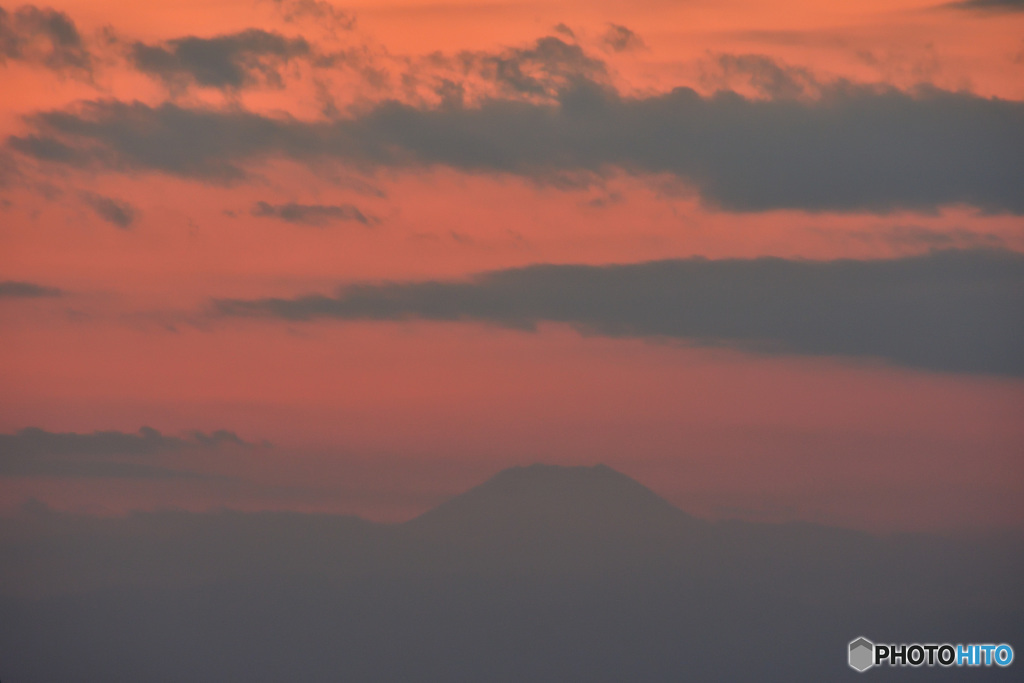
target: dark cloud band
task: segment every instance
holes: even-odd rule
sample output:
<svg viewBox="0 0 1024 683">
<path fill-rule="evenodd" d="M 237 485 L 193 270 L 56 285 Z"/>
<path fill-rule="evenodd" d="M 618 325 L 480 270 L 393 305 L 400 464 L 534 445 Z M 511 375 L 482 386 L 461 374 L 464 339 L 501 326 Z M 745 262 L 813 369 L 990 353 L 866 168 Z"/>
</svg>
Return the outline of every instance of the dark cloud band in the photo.
<svg viewBox="0 0 1024 683">
<path fill-rule="evenodd" d="M 544 179 L 571 173 L 603 173 L 612 168 L 638 173 L 668 173 L 696 186 L 705 200 L 736 212 L 781 209 L 848 211 L 928 210 L 959 202 L 995 212 L 1024 213 L 1024 196 L 1018 182 L 1024 175 L 1024 103 L 930 89 L 914 93 L 841 84 L 825 90 L 819 99 L 748 99 L 727 91 L 706 98 L 687 88 L 645 98 L 627 98 L 580 78 L 561 91 L 553 104 L 494 98 L 476 106 L 450 104 L 431 110 L 391 101 L 348 119 L 314 122 L 269 117 L 244 111 L 188 108 L 168 103 L 156 107 L 108 100 L 85 103 L 74 109 L 39 113 L 27 120 L 33 130 L 25 136 L 8 138 L 10 148 L 49 162 L 117 170 L 155 170 L 183 176 L 229 181 L 246 177 L 246 165 L 273 156 L 305 161 L 332 159 L 365 167 L 450 167 L 469 172 L 499 172 Z"/>
<path fill-rule="evenodd" d="M 485 273 L 469 280 L 350 285 L 333 296 L 313 295 L 290 299 L 216 300 L 216 310 L 222 316 L 257 316 L 293 320 L 311 319 L 477 321 L 528 329 L 542 322 L 567 323 L 586 333 L 616 336 L 675 338 L 702 345 L 724 345 L 757 352 L 880 358 L 904 366 L 946 371 L 1024 376 L 1024 256 L 1007 251 L 968 250 L 889 260 L 816 262 L 767 258 L 748 260 L 676 260 L 612 266 L 544 265 Z"/>
<path fill-rule="evenodd" d="M 947 3 L 946 7 L 957 9 L 966 10 L 997 12 L 1017 12 L 1024 11 L 1024 0 L 962 0 L 962 1 Z"/>
</svg>

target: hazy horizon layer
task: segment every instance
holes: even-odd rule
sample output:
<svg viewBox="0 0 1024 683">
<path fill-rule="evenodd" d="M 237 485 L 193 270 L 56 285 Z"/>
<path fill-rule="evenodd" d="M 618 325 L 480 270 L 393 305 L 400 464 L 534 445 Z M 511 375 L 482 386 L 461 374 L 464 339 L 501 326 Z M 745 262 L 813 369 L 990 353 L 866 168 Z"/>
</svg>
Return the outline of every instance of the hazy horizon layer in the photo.
<svg viewBox="0 0 1024 683">
<path fill-rule="evenodd" d="M 667 681 L 693 675 L 703 680 L 838 680 L 855 674 L 845 663 L 845 644 L 861 634 L 880 642 L 1011 642 L 1020 637 L 1024 598 L 1018 578 L 1024 567 L 1024 536 L 947 539 L 920 534 L 885 537 L 813 525 L 710 522 L 689 516 L 613 468 L 534 466 L 509 469 L 405 524 L 374 524 L 352 517 L 288 513 L 182 512 L 136 513 L 126 518 L 100 519 L 29 506 L 0 532 L 0 607 L 5 615 L 0 637 L 4 674 L 19 680 L 220 680 L 236 678 L 385 681 L 528 680 Z M 1012 680 L 1012 671 L 995 668 L 969 671 L 985 680 Z M 964 670 L 928 669 L 929 678 L 956 679 Z M 881 669 L 871 673 L 907 676 L 907 672 Z"/>
</svg>

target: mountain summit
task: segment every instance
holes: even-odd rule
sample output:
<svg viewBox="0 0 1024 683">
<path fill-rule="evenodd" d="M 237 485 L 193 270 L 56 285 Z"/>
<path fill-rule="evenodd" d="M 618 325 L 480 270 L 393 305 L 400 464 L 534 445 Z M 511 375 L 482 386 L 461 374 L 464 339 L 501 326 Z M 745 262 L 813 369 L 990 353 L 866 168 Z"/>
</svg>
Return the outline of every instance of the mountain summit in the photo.
<svg viewBox="0 0 1024 683">
<path fill-rule="evenodd" d="M 602 535 L 615 530 L 653 528 L 686 523 L 690 517 L 635 480 L 605 465 L 580 467 L 535 464 L 504 470 L 482 484 L 445 502 L 411 522 L 413 526 L 463 532 L 498 532 L 511 529 L 532 530 L 543 529 Z"/>
</svg>

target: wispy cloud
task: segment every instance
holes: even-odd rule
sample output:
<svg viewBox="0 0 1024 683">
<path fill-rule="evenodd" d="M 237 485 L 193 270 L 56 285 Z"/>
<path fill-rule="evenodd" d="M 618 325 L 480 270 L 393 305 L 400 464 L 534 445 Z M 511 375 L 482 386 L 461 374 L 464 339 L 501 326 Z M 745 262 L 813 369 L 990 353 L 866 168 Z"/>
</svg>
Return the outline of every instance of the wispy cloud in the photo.
<svg viewBox="0 0 1024 683">
<path fill-rule="evenodd" d="M 99 217 L 121 229 L 129 229 L 136 219 L 137 211 L 130 203 L 88 192 L 81 193 L 82 199 Z"/>
<path fill-rule="evenodd" d="M 64 477 L 165 478 L 208 478 L 204 474 L 169 467 L 157 457 L 189 450 L 212 449 L 229 445 L 251 447 L 233 432 L 222 430 L 207 433 L 196 431 L 181 437 L 164 435 L 155 429 L 144 427 L 136 433 L 113 431 L 101 431 L 85 434 L 70 432 L 51 432 L 36 428 L 25 428 L 13 434 L 0 434 L 0 476 L 14 477 L 29 476 Z"/>
<path fill-rule="evenodd" d="M 281 204 L 273 204 L 263 201 L 259 201 L 252 207 L 251 212 L 253 216 L 277 218 L 286 222 L 318 226 L 338 221 L 354 221 L 367 226 L 377 221 L 373 217 L 369 217 L 352 204 L 333 205 L 303 204 L 292 202 Z"/>
<path fill-rule="evenodd" d="M 228 89 L 236 89 L 257 84 L 267 84 L 279 87 L 284 84 L 280 71 L 291 59 L 310 56 L 312 49 L 310 44 L 302 37 L 289 38 L 277 33 L 256 29 L 249 29 L 238 33 L 206 38 L 191 36 L 174 39 L 162 44 L 148 44 L 136 42 L 129 47 L 129 59 L 137 69 L 163 80 L 168 86 L 180 88 L 189 85 Z"/>
<path fill-rule="evenodd" d="M 611 23 L 602 37 L 602 41 L 605 46 L 615 52 L 622 52 L 644 48 L 645 44 L 641 37 L 633 31 L 625 26 Z"/>
<path fill-rule="evenodd" d="M 58 71 L 73 71 L 88 72 L 92 70 L 93 59 L 75 23 L 66 13 L 48 8 L 41 8 L 31 5 L 23 5 L 10 13 L 0 6 L 0 65 L 6 60 L 20 61 L 40 65 Z"/>
</svg>

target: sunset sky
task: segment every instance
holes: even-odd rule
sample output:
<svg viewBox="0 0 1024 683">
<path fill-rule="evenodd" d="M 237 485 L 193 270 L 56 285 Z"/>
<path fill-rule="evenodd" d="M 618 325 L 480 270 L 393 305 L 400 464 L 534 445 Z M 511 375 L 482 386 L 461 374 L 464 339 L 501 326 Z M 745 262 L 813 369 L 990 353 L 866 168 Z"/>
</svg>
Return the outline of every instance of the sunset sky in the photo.
<svg viewBox="0 0 1024 683">
<path fill-rule="evenodd" d="M 1024 528 L 1024 4 L 1018 0 L 808 2 L 673 0 L 364 0 L 337 6 L 321 0 L 186 0 L 154 4 L 115 0 L 57 0 L 47 5 L 2 5 L 0 22 L 0 511 L 11 512 L 34 498 L 54 508 L 107 515 L 166 508 L 325 511 L 402 521 L 514 464 L 609 464 L 687 511 L 708 518 L 817 522 L 878 531 Z"/>
</svg>

